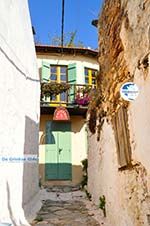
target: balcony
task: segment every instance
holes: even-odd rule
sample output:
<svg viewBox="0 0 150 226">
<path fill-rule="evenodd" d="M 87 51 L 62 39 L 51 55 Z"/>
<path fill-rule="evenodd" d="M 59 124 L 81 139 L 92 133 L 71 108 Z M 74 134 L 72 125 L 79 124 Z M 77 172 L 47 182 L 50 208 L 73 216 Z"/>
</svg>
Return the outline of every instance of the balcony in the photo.
<svg viewBox="0 0 150 226">
<path fill-rule="evenodd" d="M 66 83 L 62 84 L 50 83 L 41 83 L 41 114 L 53 114 L 54 111 L 56 107 L 61 106 L 65 106 L 71 115 L 86 115 L 86 113 L 88 108 L 89 100 L 90 102 L 89 94 L 93 86 L 89 85 L 77 84 L 70 84 Z M 59 95 L 58 93 L 58 88 L 60 91 Z M 64 89 L 62 88 L 64 85 Z"/>
</svg>

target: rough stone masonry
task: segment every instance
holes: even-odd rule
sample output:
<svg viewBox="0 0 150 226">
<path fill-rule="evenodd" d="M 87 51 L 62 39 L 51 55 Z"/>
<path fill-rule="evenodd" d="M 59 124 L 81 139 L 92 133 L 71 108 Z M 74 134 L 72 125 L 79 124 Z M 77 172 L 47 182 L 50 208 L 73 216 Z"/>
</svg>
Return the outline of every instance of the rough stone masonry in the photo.
<svg viewBox="0 0 150 226">
<path fill-rule="evenodd" d="M 149 65 L 150 55 L 150 0 L 106 0 L 103 7 L 98 23 L 99 39 L 99 57 L 100 71 L 98 79 L 98 84 L 102 100 L 97 108 L 97 127 L 103 116 L 103 124 L 101 127 L 99 142 L 97 139 L 98 128 L 95 134 L 89 133 L 89 147 L 88 158 L 89 162 L 88 173 L 88 188 L 94 202 L 98 205 L 100 197 L 105 196 L 106 200 L 106 217 L 110 226 L 146 226 L 150 225 L 150 142 L 149 136 L 150 132 L 150 69 Z M 128 103 L 122 99 L 119 92 L 121 85 L 127 81 L 131 81 L 137 84 L 140 92 L 138 97 L 134 102 Z M 129 132 L 127 138 L 131 149 L 131 158 L 130 163 L 121 168 L 118 161 L 122 150 L 126 151 L 128 147 L 124 146 L 127 140 L 123 140 L 123 134 L 125 129 Z M 112 120 L 118 113 L 120 108 L 125 106 L 127 117 L 124 122 L 125 128 L 123 128 L 123 124 L 119 123 L 117 128 L 120 128 L 120 135 L 116 138 Z M 117 139 L 120 146 L 120 151 L 118 154 Z M 105 114 L 101 114 L 102 110 Z"/>
</svg>

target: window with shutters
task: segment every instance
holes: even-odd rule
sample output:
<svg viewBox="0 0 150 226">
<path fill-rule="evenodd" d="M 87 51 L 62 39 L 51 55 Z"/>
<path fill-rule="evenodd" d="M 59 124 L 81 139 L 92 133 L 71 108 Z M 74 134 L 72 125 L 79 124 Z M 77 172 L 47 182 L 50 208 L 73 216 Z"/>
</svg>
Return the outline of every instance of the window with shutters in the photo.
<svg viewBox="0 0 150 226">
<path fill-rule="evenodd" d="M 97 74 L 97 70 L 88 68 L 85 68 L 84 71 L 85 80 L 85 84 L 90 85 L 94 85 L 92 86 L 96 87 L 96 80 Z"/>
<path fill-rule="evenodd" d="M 67 66 L 54 65 L 50 65 L 50 81 L 60 83 L 67 83 Z M 52 101 L 59 102 L 66 102 L 67 100 L 67 92 L 64 92 L 56 96 L 53 96 Z"/>
<path fill-rule="evenodd" d="M 67 65 L 53 65 L 46 61 L 42 61 L 41 79 L 41 83 L 50 82 L 63 83 L 67 83 L 71 85 L 71 87 L 68 92 L 64 92 L 56 96 L 53 96 L 51 100 L 50 99 L 49 97 L 45 97 L 44 101 L 45 100 L 47 102 L 51 102 L 50 105 L 52 106 L 56 106 L 57 104 L 58 103 L 62 102 L 65 104 L 67 103 L 65 102 L 70 102 L 70 103 L 74 102 L 75 94 L 76 77 L 76 63 L 72 63 Z"/>
<path fill-rule="evenodd" d="M 113 121 L 114 136 L 115 134 L 116 147 L 118 159 L 119 168 L 125 168 L 130 165 L 131 165 L 131 149 L 129 136 L 128 123 L 128 119 L 127 108 L 126 108 L 123 106 L 121 106 L 118 111 L 113 118 L 112 123 Z"/>
<path fill-rule="evenodd" d="M 67 71 L 68 67 L 63 65 L 51 65 L 47 62 L 43 62 L 42 67 L 42 82 L 50 82 L 63 83 L 67 83 L 67 73 L 68 75 Z M 54 95 L 52 98 L 51 102 L 66 102 L 67 100 L 67 93 L 65 92 L 62 93 L 56 96 Z"/>
</svg>

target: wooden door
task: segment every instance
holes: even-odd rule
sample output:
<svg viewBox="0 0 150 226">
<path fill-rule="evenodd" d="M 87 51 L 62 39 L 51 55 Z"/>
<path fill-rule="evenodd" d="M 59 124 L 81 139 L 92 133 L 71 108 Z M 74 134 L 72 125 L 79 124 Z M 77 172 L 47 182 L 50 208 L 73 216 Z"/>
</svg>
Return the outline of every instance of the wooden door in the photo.
<svg viewBox="0 0 150 226">
<path fill-rule="evenodd" d="M 72 165 L 71 164 L 71 124 L 67 122 L 58 122 L 48 121 L 46 124 L 46 139 L 45 168 L 45 172 L 46 180 L 71 180 Z"/>
</svg>

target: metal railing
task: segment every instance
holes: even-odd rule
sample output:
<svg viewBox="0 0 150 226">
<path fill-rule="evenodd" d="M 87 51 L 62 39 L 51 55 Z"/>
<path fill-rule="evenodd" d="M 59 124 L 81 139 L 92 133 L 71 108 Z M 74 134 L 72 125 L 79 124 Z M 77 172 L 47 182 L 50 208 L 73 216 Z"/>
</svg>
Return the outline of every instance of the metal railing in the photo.
<svg viewBox="0 0 150 226">
<path fill-rule="evenodd" d="M 75 106 L 83 106 L 87 107 L 89 103 L 90 99 L 89 94 L 92 88 L 93 88 L 92 85 L 76 84 L 70 84 L 69 83 L 70 87 L 67 91 L 61 92 L 63 93 L 56 95 L 58 96 L 52 95 L 51 97 L 47 97 L 43 95 L 42 94 L 41 102 L 41 106 L 54 106 L 58 105 Z M 42 85 L 41 87 L 41 94 L 42 92 Z"/>
</svg>

